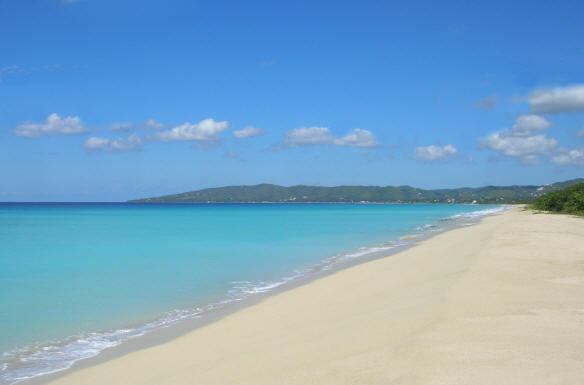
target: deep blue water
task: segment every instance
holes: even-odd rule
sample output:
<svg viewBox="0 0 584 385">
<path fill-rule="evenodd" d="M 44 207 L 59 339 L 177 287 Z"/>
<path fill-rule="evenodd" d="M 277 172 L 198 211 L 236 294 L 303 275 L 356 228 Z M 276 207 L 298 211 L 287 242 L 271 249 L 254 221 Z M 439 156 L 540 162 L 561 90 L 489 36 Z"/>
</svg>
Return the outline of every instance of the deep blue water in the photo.
<svg viewBox="0 0 584 385">
<path fill-rule="evenodd" d="M 208 305 L 240 298 L 268 290 L 284 281 L 310 272 L 318 264 L 338 262 L 335 257 L 345 253 L 357 258 L 371 250 L 362 247 L 391 248 L 402 236 L 421 231 L 427 224 L 440 224 L 440 220 L 462 214 L 471 217 L 478 210 L 489 210 L 498 206 L 407 204 L 385 205 L 317 204 L 163 204 L 0 204 L 0 353 L 0 384 L 7 384 L 15 379 L 64 368 L 77 359 L 87 357 L 124 339 L 201 312 Z"/>
</svg>

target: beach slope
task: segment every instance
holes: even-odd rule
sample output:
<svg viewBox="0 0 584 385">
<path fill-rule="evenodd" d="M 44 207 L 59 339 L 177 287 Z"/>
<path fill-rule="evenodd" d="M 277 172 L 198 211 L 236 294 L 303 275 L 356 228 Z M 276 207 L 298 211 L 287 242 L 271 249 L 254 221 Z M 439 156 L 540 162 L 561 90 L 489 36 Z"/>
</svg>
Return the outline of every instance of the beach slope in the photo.
<svg viewBox="0 0 584 385">
<path fill-rule="evenodd" d="M 51 381 L 56 385 L 113 385 L 270 384 L 352 384 L 575 384 L 584 382 L 584 219 L 567 216 L 537 214 L 515 208 L 504 213 L 484 219 L 480 224 L 448 231 L 392 256 L 358 265 L 273 296 L 164 344 L 140 350 L 88 368 L 73 371 Z"/>
</svg>

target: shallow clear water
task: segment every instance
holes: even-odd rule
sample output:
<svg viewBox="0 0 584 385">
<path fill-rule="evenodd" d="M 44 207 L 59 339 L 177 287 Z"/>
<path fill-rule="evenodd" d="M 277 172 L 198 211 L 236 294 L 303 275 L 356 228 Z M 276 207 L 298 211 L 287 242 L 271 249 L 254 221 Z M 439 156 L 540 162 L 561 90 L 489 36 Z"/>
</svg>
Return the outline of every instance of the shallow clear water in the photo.
<svg viewBox="0 0 584 385">
<path fill-rule="evenodd" d="M 183 318 L 199 316 L 209 307 L 271 289 L 281 283 L 310 272 L 311 267 L 332 261 L 331 257 L 346 253 L 345 257 L 359 257 L 375 250 L 391 248 L 402 236 L 421 231 L 428 225 L 461 214 L 473 217 L 478 210 L 491 210 L 498 206 L 443 205 L 260 204 L 175 205 L 121 204 L 0 204 L 0 384 L 8 384 L 17 379 L 65 368 L 78 359 L 94 355 L 104 348 Z"/>
</svg>

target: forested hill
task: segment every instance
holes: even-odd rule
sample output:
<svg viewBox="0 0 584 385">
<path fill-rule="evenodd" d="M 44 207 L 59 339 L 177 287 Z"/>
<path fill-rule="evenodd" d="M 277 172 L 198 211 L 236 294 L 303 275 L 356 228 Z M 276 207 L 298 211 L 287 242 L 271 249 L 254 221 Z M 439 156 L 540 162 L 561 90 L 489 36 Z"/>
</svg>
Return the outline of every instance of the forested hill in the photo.
<svg viewBox="0 0 584 385">
<path fill-rule="evenodd" d="M 548 192 L 565 188 L 574 184 L 584 182 L 583 178 L 541 186 L 489 186 L 477 188 L 465 188 L 428 190 L 405 186 L 388 186 L 384 187 L 374 186 L 340 186 L 334 187 L 306 186 L 302 185 L 286 187 L 269 184 L 263 184 L 248 186 L 231 186 L 205 189 L 177 194 L 151 198 L 139 199 L 128 201 L 138 203 L 286 203 L 319 202 L 326 203 L 380 203 L 384 202 L 449 203 L 516 203 L 532 200 Z"/>
</svg>

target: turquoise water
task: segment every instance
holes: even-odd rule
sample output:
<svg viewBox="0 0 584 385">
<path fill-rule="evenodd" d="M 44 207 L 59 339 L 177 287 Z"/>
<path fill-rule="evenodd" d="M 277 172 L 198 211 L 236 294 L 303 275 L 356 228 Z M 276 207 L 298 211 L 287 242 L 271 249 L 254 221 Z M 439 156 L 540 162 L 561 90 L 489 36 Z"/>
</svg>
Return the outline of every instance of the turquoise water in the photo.
<svg viewBox="0 0 584 385">
<path fill-rule="evenodd" d="M 8 384 L 17 379 L 66 368 L 76 360 L 94 355 L 104 348 L 183 318 L 200 316 L 211 307 L 269 290 L 285 282 L 314 271 L 315 266 L 338 263 L 349 257 L 358 258 L 372 251 L 394 248 L 401 237 L 443 223 L 445 218 L 469 218 L 489 212 L 498 206 L 442 205 L 254 204 L 228 205 L 53 204 L 0 204 L 0 353 L 0 384 Z"/>
</svg>

